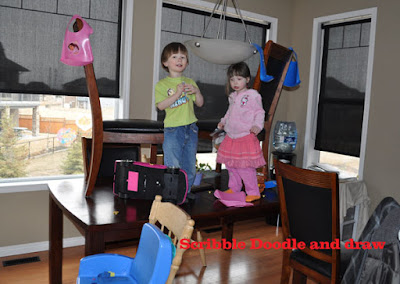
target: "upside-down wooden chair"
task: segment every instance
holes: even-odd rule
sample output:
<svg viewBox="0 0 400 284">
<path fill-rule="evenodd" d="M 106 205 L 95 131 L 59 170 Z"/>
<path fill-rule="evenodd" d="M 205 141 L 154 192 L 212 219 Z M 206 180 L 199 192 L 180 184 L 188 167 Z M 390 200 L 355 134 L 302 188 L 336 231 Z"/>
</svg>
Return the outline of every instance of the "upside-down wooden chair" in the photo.
<svg viewBox="0 0 400 284">
<path fill-rule="evenodd" d="M 89 64 L 84 66 L 85 75 L 91 108 L 92 124 L 92 139 L 82 138 L 83 159 L 85 180 L 86 196 L 90 196 L 94 188 L 99 172 L 103 150 L 103 144 L 107 143 L 112 144 L 151 144 L 151 150 L 150 163 L 156 163 L 157 155 L 157 144 L 162 144 L 164 138 L 163 131 L 163 123 L 158 121 L 139 119 L 122 119 L 110 121 L 103 121 L 101 108 L 98 90 L 94 71 L 93 64 Z M 81 19 L 77 19 L 73 26 L 75 32 L 79 31 L 83 26 Z M 87 152 L 89 147 L 88 143 L 90 143 L 90 156 Z"/>
<path fill-rule="evenodd" d="M 283 253 L 281 284 L 289 283 L 290 273 L 293 268 L 293 283 L 306 283 L 308 277 L 319 283 L 340 283 L 340 237 L 339 214 L 339 186 L 337 173 L 319 172 L 295 167 L 275 160 L 276 179 L 278 185 L 283 236 L 283 241 L 290 239 L 296 239 L 297 243 L 304 242 L 306 248 L 292 250 L 284 248 Z M 336 242 L 339 247 L 328 249 L 318 249 L 311 247 L 312 242 L 330 244 Z"/>
<path fill-rule="evenodd" d="M 265 117 L 264 129 L 258 136 L 259 140 L 262 141 L 262 149 L 266 164 L 263 168 L 263 172 L 265 179 L 268 179 L 269 171 L 269 152 L 270 134 L 274 116 L 281 93 L 283 85 L 293 52 L 287 48 L 278 44 L 277 44 L 270 40 L 266 44 L 264 48 L 264 62 L 260 62 L 260 64 L 265 64 L 267 73 L 275 78 L 271 82 L 264 82 L 260 80 L 260 66 L 259 68 L 253 84 L 253 89 L 257 90 L 262 97 L 263 105 L 266 114 Z M 200 138 L 210 138 L 209 134 L 215 130 L 215 128 L 219 121 L 220 120 L 198 120 L 199 134 Z M 221 169 L 221 165 L 217 164 L 217 171 Z"/>
<path fill-rule="evenodd" d="M 259 138 L 262 142 L 262 150 L 266 164 L 263 168 L 264 179 L 269 179 L 269 171 L 270 165 L 269 152 L 270 134 L 275 113 L 282 90 L 284 81 L 293 55 L 293 52 L 284 46 L 277 44 L 271 40 L 266 43 L 264 50 L 264 63 L 266 67 L 267 74 L 275 78 L 269 82 L 263 82 L 260 78 L 260 66 L 259 68 L 253 85 L 253 89 L 257 90 L 262 97 L 263 107 L 265 111 L 265 115 L 264 130 L 260 133 Z M 264 64 L 261 61 L 260 64 Z"/>
<path fill-rule="evenodd" d="M 181 264 L 183 254 L 187 248 L 180 246 L 180 241 L 184 239 L 191 240 L 195 222 L 191 218 L 186 212 L 177 206 L 169 202 L 161 202 L 162 197 L 158 195 L 153 202 L 149 217 L 149 224 L 159 224 L 161 227 L 161 231 L 166 232 L 176 247 L 176 254 L 172 261 L 170 273 L 166 283 L 168 284 L 172 283 Z M 206 266 L 205 249 L 199 249 L 201 259 L 203 266 Z M 199 230 L 197 233 L 197 241 L 201 242 L 202 238 Z"/>
</svg>

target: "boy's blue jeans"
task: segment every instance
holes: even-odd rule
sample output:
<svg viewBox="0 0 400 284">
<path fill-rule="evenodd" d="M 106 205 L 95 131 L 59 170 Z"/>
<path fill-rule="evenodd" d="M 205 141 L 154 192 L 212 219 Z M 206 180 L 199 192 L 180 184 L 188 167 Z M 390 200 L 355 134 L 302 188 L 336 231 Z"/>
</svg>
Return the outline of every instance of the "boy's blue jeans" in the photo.
<svg viewBox="0 0 400 284">
<path fill-rule="evenodd" d="M 176 127 L 170 127 L 164 128 L 164 141 L 163 145 L 164 159 L 164 164 L 168 167 L 178 167 L 186 171 L 188 179 L 189 193 L 195 177 L 196 171 L 196 157 L 198 141 L 198 128 L 195 122 L 188 125 Z"/>
</svg>

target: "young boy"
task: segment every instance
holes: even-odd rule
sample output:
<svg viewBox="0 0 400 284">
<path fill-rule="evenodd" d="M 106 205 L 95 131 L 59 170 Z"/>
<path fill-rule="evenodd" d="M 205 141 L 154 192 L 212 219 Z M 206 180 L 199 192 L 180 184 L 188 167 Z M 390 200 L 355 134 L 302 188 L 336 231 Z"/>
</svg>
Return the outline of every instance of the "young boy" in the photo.
<svg viewBox="0 0 400 284">
<path fill-rule="evenodd" d="M 196 124 L 197 119 L 194 113 L 193 102 L 199 107 L 203 107 L 204 99 L 196 83 L 192 79 L 182 76 L 189 62 L 187 49 L 183 44 L 176 42 L 172 42 L 163 49 L 161 56 L 161 63 L 163 68 L 169 73 L 168 77 L 161 80 L 155 85 L 155 102 L 158 109 L 165 110 L 166 114 L 164 121 L 164 141 L 163 145 L 164 159 L 164 164 L 169 167 L 176 167 L 187 171 L 189 191 L 193 183 L 196 172 L 196 158 L 198 139 L 198 128 Z"/>
</svg>

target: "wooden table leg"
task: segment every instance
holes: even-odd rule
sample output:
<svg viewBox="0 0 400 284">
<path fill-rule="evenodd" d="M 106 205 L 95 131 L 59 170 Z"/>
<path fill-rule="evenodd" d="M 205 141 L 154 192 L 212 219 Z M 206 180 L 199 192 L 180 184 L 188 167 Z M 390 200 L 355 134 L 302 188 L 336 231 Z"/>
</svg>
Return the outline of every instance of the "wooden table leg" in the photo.
<svg viewBox="0 0 400 284">
<path fill-rule="evenodd" d="M 85 256 L 101 253 L 104 253 L 105 249 L 105 246 L 104 233 L 102 232 L 95 231 L 90 228 L 85 232 Z"/>
<path fill-rule="evenodd" d="M 234 222 L 229 220 L 223 220 L 222 223 L 222 234 L 221 239 L 225 239 L 227 241 L 232 243 L 233 237 L 233 230 Z"/>
<path fill-rule="evenodd" d="M 150 157 L 150 163 L 155 164 L 157 164 L 157 144 L 151 144 Z"/>
<path fill-rule="evenodd" d="M 63 215 L 62 211 L 54 201 L 51 195 L 49 197 L 49 284 L 58 284 L 62 283 L 62 266 L 63 250 L 62 246 L 63 240 Z"/>
</svg>

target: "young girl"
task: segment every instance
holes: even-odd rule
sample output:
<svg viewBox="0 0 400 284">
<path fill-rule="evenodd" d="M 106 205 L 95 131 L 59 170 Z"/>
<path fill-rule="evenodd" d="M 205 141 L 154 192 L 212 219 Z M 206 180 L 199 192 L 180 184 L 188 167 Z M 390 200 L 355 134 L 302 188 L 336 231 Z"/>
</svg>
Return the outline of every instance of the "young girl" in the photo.
<svg viewBox="0 0 400 284">
<path fill-rule="evenodd" d="M 224 163 L 229 173 L 229 188 L 226 192 L 232 193 L 241 191 L 243 179 L 247 196 L 246 197 L 246 202 L 250 202 L 260 198 L 260 194 L 257 181 L 256 169 L 266 164 L 262 153 L 257 135 L 263 129 L 265 112 L 262 105 L 262 100 L 260 95 L 256 90 L 247 88 L 247 85 L 250 80 L 250 71 L 246 63 L 240 62 L 229 67 L 227 72 L 228 84 L 233 91 L 229 96 L 229 107 L 227 112 L 218 125 L 218 129 L 224 129 L 227 134 L 225 137 L 218 150 L 217 157 L 217 163 Z"/>
</svg>

